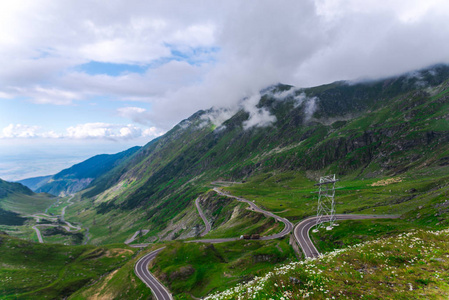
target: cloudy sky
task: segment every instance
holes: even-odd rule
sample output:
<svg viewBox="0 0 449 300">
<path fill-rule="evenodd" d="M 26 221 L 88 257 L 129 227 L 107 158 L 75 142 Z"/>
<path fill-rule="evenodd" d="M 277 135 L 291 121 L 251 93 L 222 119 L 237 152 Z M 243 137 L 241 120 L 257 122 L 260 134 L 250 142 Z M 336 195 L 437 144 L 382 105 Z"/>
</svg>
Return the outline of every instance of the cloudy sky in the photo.
<svg viewBox="0 0 449 300">
<path fill-rule="evenodd" d="M 449 63 L 449 2 L 445 0 L 399 0 L 381 1 L 375 0 L 205 1 L 66 0 L 16 0 L 0 2 L 0 131 L 0 177 L 9 180 L 52 173 L 75 162 L 100 153 L 114 153 L 135 145 L 142 145 L 170 129 L 174 125 L 198 110 L 213 107 L 233 107 L 241 98 L 250 96 L 268 85 L 279 82 L 305 87 L 346 79 L 374 78 L 396 74 L 442 62 Z"/>
</svg>

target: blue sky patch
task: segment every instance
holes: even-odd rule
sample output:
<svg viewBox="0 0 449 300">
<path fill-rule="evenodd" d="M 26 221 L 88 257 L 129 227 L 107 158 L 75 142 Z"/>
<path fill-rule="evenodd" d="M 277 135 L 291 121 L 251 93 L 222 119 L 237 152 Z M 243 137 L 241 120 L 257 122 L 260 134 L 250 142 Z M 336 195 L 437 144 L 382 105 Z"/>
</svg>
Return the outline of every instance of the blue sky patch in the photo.
<svg viewBox="0 0 449 300">
<path fill-rule="evenodd" d="M 124 64 L 108 63 L 95 61 L 91 61 L 91 62 L 78 66 L 77 70 L 78 69 L 88 74 L 92 75 L 96 75 L 103 74 L 111 76 L 118 76 L 124 73 L 135 73 L 144 74 L 148 66 L 146 65 L 138 65 Z"/>
<path fill-rule="evenodd" d="M 200 65 L 204 63 L 212 63 L 216 62 L 216 57 L 215 59 L 216 54 L 220 51 L 220 47 L 198 47 L 194 48 L 192 47 L 185 48 L 181 48 L 168 44 L 165 45 L 170 48 L 172 60 L 180 61 L 184 61 L 192 65 Z"/>
</svg>

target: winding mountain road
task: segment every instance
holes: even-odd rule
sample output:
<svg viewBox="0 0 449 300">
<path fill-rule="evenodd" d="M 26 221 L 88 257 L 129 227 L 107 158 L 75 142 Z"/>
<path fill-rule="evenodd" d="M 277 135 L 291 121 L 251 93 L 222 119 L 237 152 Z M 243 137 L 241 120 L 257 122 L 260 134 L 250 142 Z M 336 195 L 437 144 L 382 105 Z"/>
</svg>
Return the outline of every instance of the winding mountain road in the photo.
<svg viewBox="0 0 449 300">
<path fill-rule="evenodd" d="M 294 230 L 294 236 L 298 244 L 301 248 L 306 258 L 311 258 L 318 257 L 320 254 L 313 243 L 310 237 L 309 233 L 310 229 L 317 225 L 315 220 L 319 217 L 314 216 L 306 219 L 297 224 Z M 376 219 L 397 218 L 400 216 L 386 216 L 364 215 L 342 215 L 335 215 L 336 220 L 348 220 L 371 219 Z M 323 222 L 329 221 L 329 218 L 323 218 Z"/>
<path fill-rule="evenodd" d="M 37 235 L 39 243 L 44 243 L 40 230 L 36 227 L 36 225 L 32 227 L 35 231 Z"/>
<path fill-rule="evenodd" d="M 204 214 L 204 213 L 199 204 L 199 197 L 195 200 L 195 204 L 198 212 L 200 216 L 205 224 L 205 230 L 199 235 L 202 237 L 208 233 L 211 229 L 211 225 Z"/>
<path fill-rule="evenodd" d="M 255 204 L 252 201 L 225 193 L 218 188 L 214 188 L 213 190 L 220 195 L 235 199 L 240 202 L 247 203 L 250 207 L 251 210 L 264 214 L 267 217 L 271 217 L 280 222 L 284 223 L 284 229 L 279 233 L 267 236 L 260 237 L 259 241 L 260 240 L 270 240 L 280 238 L 290 233 L 293 229 L 294 225 L 288 220 L 284 218 L 278 216 L 270 212 L 264 210 L 260 208 Z M 240 237 L 232 237 L 234 238 L 209 239 L 193 240 L 188 242 L 213 243 L 221 243 L 240 240 Z M 210 224 L 204 216 L 204 214 L 197 202 L 198 197 L 195 202 L 200 215 L 206 225 L 206 229 L 210 228 Z M 204 231 L 201 235 L 202 238 L 208 231 Z"/>
<path fill-rule="evenodd" d="M 213 190 L 220 195 L 235 199 L 238 201 L 247 203 L 251 210 L 264 214 L 265 216 L 274 218 L 278 221 L 284 223 L 284 229 L 279 233 L 267 236 L 261 237 L 260 240 L 270 240 L 280 238 L 288 234 L 294 229 L 294 236 L 298 244 L 301 248 L 307 258 L 312 257 L 318 257 L 320 254 L 312 242 L 309 235 L 310 229 L 316 225 L 316 216 L 305 219 L 295 226 L 288 220 L 260 208 L 250 200 L 228 194 L 222 191 L 218 187 Z M 161 251 L 166 247 L 163 247 L 147 254 L 138 261 L 135 266 L 135 272 L 137 275 L 152 291 L 157 300 L 169 300 L 173 299 L 167 288 L 160 283 L 149 271 L 149 264 L 157 255 Z M 377 219 L 384 218 L 396 218 L 399 216 L 384 216 L 362 215 L 336 215 L 337 220 Z M 207 228 L 201 233 L 201 238 L 210 231 L 211 226 L 204 214 L 199 204 L 199 198 L 196 198 L 195 204 L 198 211 Z M 225 242 L 236 241 L 240 239 L 238 236 L 233 238 L 213 239 L 206 239 L 187 241 L 189 242 L 212 243 L 221 243 Z M 329 221 L 325 217 L 322 222 Z"/>
<path fill-rule="evenodd" d="M 149 271 L 148 266 L 151 261 L 156 257 L 158 253 L 162 251 L 166 247 L 163 247 L 153 251 L 139 259 L 135 265 L 135 273 L 152 291 L 157 300 L 173 300 L 172 296 L 166 287 L 161 284 Z"/>
<path fill-rule="evenodd" d="M 63 208 L 60 220 L 66 224 L 66 226 L 62 226 L 65 230 L 69 232 L 73 232 L 81 230 L 81 227 L 72 225 L 72 224 L 64 219 L 65 215 L 65 209 L 72 204 L 74 204 L 70 201 L 73 199 L 74 195 L 72 195 L 72 197 L 67 200 L 68 205 Z M 35 230 L 35 231 L 37 235 L 39 243 L 44 243 L 42 235 L 38 227 L 58 227 L 61 225 L 49 224 L 37 224 L 31 228 Z M 29 216 L 35 218 L 38 223 L 40 218 L 45 218 L 52 221 L 57 221 L 57 216 L 51 216 L 45 213 L 39 213 Z"/>
<path fill-rule="evenodd" d="M 162 285 L 149 271 L 149 264 L 157 255 L 161 251 L 166 247 L 164 247 L 149 253 L 142 257 L 135 265 L 135 273 L 152 291 L 157 300 L 164 300 L 173 299 L 167 288 Z M 264 210 L 260 208 L 252 202 L 246 199 L 230 195 L 223 192 L 219 188 L 214 188 L 214 191 L 220 195 L 235 199 L 241 202 L 247 203 L 253 211 L 259 212 L 268 217 L 273 217 L 278 221 L 284 223 L 284 229 L 279 233 L 267 236 L 261 237 L 260 240 L 268 240 L 280 238 L 290 233 L 293 228 L 293 224 L 286 219 Z M 196 198 L 195 204 L 198 211 L 206 226 L 206 229 L 199 235 L 202 237 L 210 231 L 211 225 L 205 216 L 199 204 L 199 198 Z M 187 242 L 212 243 L 221 243 L 240 240 L 239 236 L 233 238 L 211 239 L 192 240 Z M 134 246 L 146 246 L 146 244 L 136 245 Z"/>
<path fill-rule="evenodd" d="M 284 223 L 284 229 L 279 233 L 268 236 L 261 237 L 260 240 L 268 240 L 280 238 L 288 234 L 292 231 L 294 226 L 290 221 L 285 218 L 283 218 L 272 213 L 268 211 L 264 210 L 260 208 L 253 202 L 246 199 L 228 194 L 222 191 L 218 188 L 214 188 L 214 191 L 220 195 L 235 199 L 241 202 L 244 202 L 250 205 L 251 210 L 264 214 L 267 217 L 271 217 L 280 222 Z"/>
</svg>

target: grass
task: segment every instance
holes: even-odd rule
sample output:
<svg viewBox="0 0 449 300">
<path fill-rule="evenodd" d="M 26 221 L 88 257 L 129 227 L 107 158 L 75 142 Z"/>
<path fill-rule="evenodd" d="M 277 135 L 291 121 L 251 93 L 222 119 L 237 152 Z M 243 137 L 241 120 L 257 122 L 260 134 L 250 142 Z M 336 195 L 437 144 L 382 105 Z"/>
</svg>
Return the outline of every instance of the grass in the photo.
<svg viewBox="0 0 449 300">
<path fill-rule="evenodd" d="M 32 214 L 40 212 L 44 212 L 46 208 L 56 201 L 57 198 L 51 197 L 47 194 L 37 194 L 33 195 L 17 194 L 10 194 L 7 198 L 1 199 L 1 207 L 6 210 L 12 211 L 24 215 Z"/>
<path fill-rule="evenodd" d="M 241 282 L 249 280 L 272 269 L 275 265 L 295 259 L 293 251 L 285 239 L 279 240 L 265 241 L 243 240 L 218 244 L 186 243 L 175 242 L 168 245 L 157 257 L 149 270 L 157 275 L 173 293 L 177 299 L 193 299 L 192 295 L 196 297 L 202 297 L 212 292 L 222 290 Z"/>
<path fill-rule="evenodd" d="M 445 184 L 449 179 L 447 173 L 448 167 L 437 169 L 429 175 L 425 175 L 417 173 L 406 173 L 400 176 L 371 179 L 355 179 L 348 176 L 342 177 L 336 188 L 336 213 L 377 214 L 405 214 L 432 201 L 433 198 L 449 194 Z M 250 200 L 254 200 L 257 205 L 293 221 L 298 221 L 304 218 L 315 214 L 317 202 L 316 188 L 313 182 L 300 173 L 287 172 L 278 174 L 263 174 L 243 184 L 235 185 L 224 189 L 229 191 L 234 195 L 240 196 Z M 382 186 L 372 185 L 380 181 L 393 178 L 400 178 L 400 182 L 393 183 Z"/>
<path fill-rule="evenodd" d="M 93 284 L 82 288 L 70 296 L 68 299 L 73 300 L 83 300 L 98 297 L 101 299 L 115 299 L 119 300 L 124 299 L 136 300 L 141 299 L 149 299 L 151 292 L 149 288 L 134 274 L 134 266 L 138 259 L 140 259 L 143 255 L 155 250 L 158 246 L 155 247 L 146 249 L 139 253 L 132 259 L 127 262 L 121 267 L 109 273 Z"/>
<path fill-rule="evenodd" d="M 323 230 L 310 234 L 321 253 L 329 253 L 322 259 L 293 263 L 243 285 L 239 285 L 218 295 L 210 297 L 210 299 L 292 299 L 307 297 L 318 299 L 358 298 L 379 299 L 387 295 L 395 299 L 437 299 L 446 298 L 449 294 L 447 256 L 449 252 L 448 231 L 435 234 L 424 230 L 441 230 L 449 226 L 449 192 L 447 168 L 429 168 L 398 176 L 363 180 L 346 177 L 338 184 L 337 197 L 337 213 L 388 214 L 401 214 L 401 219 L 388 219 L 345 221 L 339 221 L 339 226 L 330 231 Z M 261 175 L 255 180 L 227 188 L 231 193 L 250 199 L 255 199 L 257 204 L 274 211 L 284 198 L 291 203 L 304 201 L 300 195 L 307 199 L 311 190 L 303 186 L 293 186 L 305 179 L 300 176 L 284 174 Z M 310 204 L 306 207 L 293 208 L 294 215 L 304 215 L 314 205 Z M 290 212 L 277 212 L 281 215 L 286 216 Z M 290 195 L 298 195 L 295 201 Z"/>
<path fill-rule="evenodd" d="M 302 298 L 321 299 L 382 299 L 386 297 L 393 299 L 446 299 L 449 295 L 449 262 L 447 256 L 449 252 L 449 230 L 434 232 L 419 230 L 369 242 L 329 253 L 321 258 L 287 264 L 247 283 L 208 297 L 205 299 L 298 299 Z"/>
<path fill-rule="evenodd" d="M 122 243 L 131 236 L 136 231 L 140 229 L 145 229 L 147 225 L 144 217 L 146 212 L 142 211 L 127 211 L 119 214 L 112 212 L 104 214 L 96 214 L 95 211 L 84 209 L 92 203 L 86 202 L 77 202 L 66 209 L 66 219 L 70 222 L 80 222 L 83 228 L 89 228 L 90 243 L 96 245 L 111 243 Z"/>
<path fill-rule="evenodd" d="M 218 238 L 239 237 L 246 234 L 256 234 L 265 235 L 274 234 L 282 231 L 284 224 L 279 224 L 272 218 L 268 218 L 261 214 L 248 209 L 250 205 L 238 201 L 233 198 L 219 195 L 214 191 L 210 191 L 201 197 L 200 205 L 205 213 L 209 221 L 211 221 L 212 229 L 204 238 Z"/>
<path fill-rule="evenodd" d="M 77 231 L 69 232 L 65 229 L 61 227 L 41 227 L 40 230 L 43 236 L 44 241 L 47 243 L 57 243 L 67 245 L 78 245 L 82 244 L 84 236 L 83 232 Z"/>
<path fill-rule="evenodd" d="M 258 175 L 247 182 L 243 184 L 237 184 L 224 189 L 229 191 L 233 195 L 239 196 L 255 202 L 259 207 L 263 208 L 283 217 L 289 218 L 291 220 L 296 220 L 309 215 L 308 212 L 316 202 L 312 193 L 315 189 L 313 185 L 315 183 L 308 179 L 303 175 L 295 172 L 286 172 L 284 173 L 270 173 Z"/>
<path fill-rule="evenodd" d="M 27 219 L 22 217 L 18 214 L 14 212 L 4 210 L 0 208 L 0 225 L 4 225 L 19 226 L 24 224 Z"/>
<path fill-rule="evenodd" d="M 70 198 L 68 197 L 63 197 L 65 198 L 60 198 L 46 209 L 47 213 L 51 215 L 61 215 L 62 213 L 62 209 L 66 206 L 68 205 L 67 200 Z"/>
<path fill-rule="evenodd" d="M 417 194 L 412 201 L 407 201 L 408 211 L 402 215 L 401 219 L 356 220 L 358 221 L 338 221 L 339 226 L 335 227 L 332 231 L 321 230 L 317 233 L 310 233 L 313 239 L 320 251 L 325 252 L 377 238 L 386 237 L 403 232 L 408 232 L 415 229 L 436 230 L 440 230 L 449 227 L 449 187 L 437 182 L 423 180 L 420 184 L 416 183 L 414 188 Z M 419 188 L 426 192 L 419 194 Z M 402 203 L 398 205 L 403 206 Z"/>
<path fill-rule="evenodd" d="M 0 299 L 40 299 L 44 298 L 55 299 L 63 299 L 87 284 L 93 283 L 103 275 L 120 267 L 132 258 L 135 250 L 123 245 L 109 245 L 100 247 L 88 246 L 67 246 L 55 244 L 40 244 L 22 240 L 5 235 L 0 235 L 0 278 Z"/>
<path fill-rule="evenodd" d="M 116 206 L 112 202 L 104 201 L 99 207 L 93 208 L 96 202 L 84 198 L 81 200 L 77 198 L 73 200 L 74 204 L 67 208 L 66 213 L 68 221 L 80 222 L 84 228 L 89 228 L 90 243 L 97 245 L 101 244 L 123 242 L 140 229 L 147 229 L 151 232 L 145 237 L 150 238 L 158 233 L 163 231 L 171 222 L 187 209 L 194 209 L 194 204 L 193 200 L 197 197 L 199 193 L 207 191 L 206 187 L 187 187 L 179 182 L 175 182 L 170 197 L 163 202 L 148 200 L 145 205 L 145 210 L 141 207 L 125 209 L 122 203 Z M 103 203 L 106 209 L 103 211 L 99 208 Z M 175 185 L 182 185 L 178 190 Z M 146 196 L 138 199 L 147 199 Z"/>
<path fill-rule="evenodd" d="M 1 231 L 8 234 L 8 235 L 13 237 L 20 238 L 31 241 L 38 242 L 38 240 L 35 232 L 31 227 L 31 226 L 24 225 L 26 226 L 16 226 L 4 225 L 0 225 L 0 231 Z"/>
<path fill-rule="evenodd" d="M 387 237 L 416 229 L 416 225 L 413 224 L 402 219 L 379 219 L 375 220 L 354 220 L 338 221 L 339 226 L 335 226 L 330 232 L 325 229 L 322 229 L 316 233 L 311 231 L 310 235 L 314 243 L 322 254 L 357 244 L 375 239 Z"/>
</svg>

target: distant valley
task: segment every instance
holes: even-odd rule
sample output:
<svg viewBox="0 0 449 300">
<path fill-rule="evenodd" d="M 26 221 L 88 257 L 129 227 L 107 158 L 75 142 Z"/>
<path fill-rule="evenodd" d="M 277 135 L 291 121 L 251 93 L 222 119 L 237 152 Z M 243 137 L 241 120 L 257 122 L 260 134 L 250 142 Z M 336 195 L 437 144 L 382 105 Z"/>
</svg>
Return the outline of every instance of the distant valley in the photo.
<svg viewBox="0 0 449 300">
<path fill-rule="evenodd" d="M 54 175 L 31 178 L 18 181 L 29 188 L 38 193 L 42 192 L 57 195 L 65 196 L 82 190 L 89 186 L 92 181 L 103 174 L 107 172 L 140 149 L 140 147 L 134 147 L 125 151 L 112 155 L 103 154 L 95 156 L 87 160 L 62 171 Z"/>
</svg>

